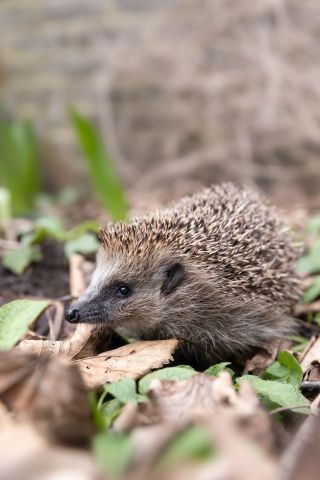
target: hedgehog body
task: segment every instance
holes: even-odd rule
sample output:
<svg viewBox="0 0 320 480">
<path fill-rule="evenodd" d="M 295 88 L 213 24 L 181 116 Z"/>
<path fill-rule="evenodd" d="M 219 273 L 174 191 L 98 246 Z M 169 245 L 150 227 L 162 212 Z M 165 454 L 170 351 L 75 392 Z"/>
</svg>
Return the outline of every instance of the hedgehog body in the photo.
<svg viewBox="0 0 320 480">
<path fill-rule="evenodd" d="M 264 203 L 256 192 L 239 188 L 231 183 L 204 189 L 201 193 L 184 198 L 171 206 L 126 223 L 117 223 L 102 230 L 100 235 L 101 245 L 97 258 L 97 267 L 88 290 L 69 311 L 69 321 L 97 322 L 122 328 L 127 333 L 136 337 L 151 339 L 177 337 L 187 350 L 206 357 L 211 361 L 243 356 L 272 338 L 280 337 L 291 331 L 294 325 L 291 314 L 299 296 L 295 265 L 298 253 L 291 241 L 289 232 L 268 204 Z"/>
</svg>

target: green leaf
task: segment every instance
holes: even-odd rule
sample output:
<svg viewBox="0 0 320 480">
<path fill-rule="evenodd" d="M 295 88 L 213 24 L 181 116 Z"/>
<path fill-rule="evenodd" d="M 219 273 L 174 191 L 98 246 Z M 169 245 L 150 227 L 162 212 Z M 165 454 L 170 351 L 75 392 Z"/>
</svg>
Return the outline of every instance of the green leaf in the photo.
<svg viewBox="0 0 320 480">
<path fill-rule="evenodd" d="M 189 427 L 185 430 L 177 435 L 166 447 L 159 461 L 157 466 L 161 468 L 166 468 L 185 461 L 196 460 L 204 460 L 214 456 L 214 454 L 210 437 L 208 431 L 202 427 L 194 425 Z"/>
<path fill-rule="evenodd" d="M 186 365 L 181 364 L 180 366 L 179 364 L 179 368 L 184 368 L 189 370 L 194 371 L 194 368 L 191 366 L 186 364 Z"/>
<path fill-rule="evenodd" d="M 78 139 L 79 144 L 83 152 L 88 167 L 91 180 L 96 192 L 99 196 L 102 204 L 108 213 L 112 216 L 113 220 L 126 220 L 128 212 L 128 206 L 124 191 L 121 185 L 115 168 L 99 133 L 87 119 L 72 108 L 70 112 L 71 119 Z"/>
<path fill-rule="evenodd" d="M 276 380 L 283 381 L 287 384 L 287 379 L 289 375 L 289 370 L 286 366 L 282 365 L 277 361 L 276 361 L 270 365 L 263 373 L 263 378 L 269 380 Z"/>
<path fill-rule="evenodd" d="M 66 256 L 69 257 L 74 253 L 80 253 L 84 255 L 95 253 L 97 250 L 99 245 L 98 241 L 94 235 L 90 233 L 85 233 L 75 239 L 66 242 L 64 248 Z"/>
<path fill-rule="evenodd" d="M 35 221 L 35 229 L 34 233 L 29 236 L 27 243 L 33 243 L 31 244 L 39 243 L 43 242 L 46 238 L 52 238 L 58 241 L 65 241 L 67 237 L 67 234 L 60 221 L 53 217 L 41 217 Z"/>
<path fill-rule="evenodd" d="M 92 220 L 88 220 L 81 223 L 69 231 L 67 233 L 68 240 L 72 240 L 77 238 L 87 232 L 97 233 L 99 229 L 99 225 L 96 221 Z"/>
<path fill-rule="evenodd" d="M 302 380 L 303 374 L 302 368 L 299 363 L 296 359 L 293 354 L 287 351 L 279 351 L 278 360 L 268 367 L 263 374 L 264 379 L 278 380 L 284 383 L 289 383 L 298 387 L 300 386 Z"/>
<path fill-rule="evenodd" d="M 320 276 L 316 276 L 313 283 L 303 294 L 303 302 L 307 304 L 313 301 L 319 297 L 320 295 Z"/>
<path fill-rule="evenodd" d="M 89 392 L 88 395 L 88 402 L 90 409 L 93 423 L 98 430 L 102 430 L 104 431 L 106 427 L 106 423 L 105 418 L 102 411 L 100 410 L 97 399 L 97 396 L 95 392 Z"/>
<path fill-rule="evenodd" d="M 139 382 L 139 387 L 138 389 L 141 394 L 146 394 L 149 388 L 150 383 L 153 379 L 166 380 L 184 380 L 189 378 L 197 373 L 194 369 L 188 369 L 183 366 L 181 367 L 177 366 L 175 367 L 169 367 L 158 370 L 148 374 L 142 378 Z"/>
<path fill-rule="evenodd" d="M 104 403 L 102 407 L 102 412 L 104 416 L 106 427 L 109 427 L 112 423 L 115 418 L 120 414 L 123 404 L 122 402 L 115 398 Z"/>
<path fill-rule="evenodd" d="M 70 205 L 74 203 L 79 199 L 80 195 L 80 191 L 78 188 L 69 186 L 61 190 L 60 190 L 55 199 L 55 200 L 58 204 L 63 206 L 68 205 Z"/>
<path fill-rule="evenodd" d="M 112 395 L 118 400 L 123 403 L 132 402 L 136 403 L 140 401 L 145 401 L 146 397 L 138 394 L 136 391 L 136 382 L 132 379 L 124 379 L 113 383 L 106 384 L 104 388 Z"/>
<path fill-rule="evenodd" d="M 219 373 L 225 370 L 229 372 L 232 377 L 234 374 L 234 372 L 231 368 L 225 368 L 232 363 L 228 362 L 221 362 L 223 363 L 216 364 L 208 368 L 204 373 L 205 373 L 212 376 L 218 376 Z"/>
<path fill-rule="evenodd" d="M 93 440 L 93 452 L 97 462 L 107 475 L 119 477 L 127 470 L 130 461 L 133 455 L 133 444 L 129 436 L 125 434 L 115 434 L 109 431 L 98 433 Z"/>
<path fill-rule="evenodd" d="M 7 350 L 13 347 L 23 335 L 27 332 L 28 328 L 50 303 L 50 301 L 37 301 L 24 299 L 22 300 L 15 300 L 0 307 L 0 350 Z"/>
<path fill-rule="evenodd" d="M 307 408 L 300 408 L 295 411 L 298 413 L 302 413 L 306 414 L 310 413 L 308 408 L 309 402 L 300 392 L 297 386 L 295 385 L 269 380 L 265 380 L 253 375 L 245 375 L 237 379 L 237 383 L 240 383 L 245 380 L 250 382 L 262 400 L 265 399 L 276 407 L 289 407 L 304 406 Z"/>
<path fill-rule="evenodd" d="M 289 376 L 287 381 L 293 385 L 295 385 L 300 386 L 303 376 L 303 372 L 301 367 L 299 363 L 293 354 L 288 351 L 280 351 L 278 355 L 278 362 L 289 370 Z"/>
<path fill-rule="evenodd" d="M 301 336 L 295 335 L 291 335 L 287 336 L 288 339 L 294 342 L 294 346 L 290 349 L 294 352 L 302 352 L 306 347 L 309 342 L 309 339 L 306 338 Z"/>
<path fill-rule="evenodd" d="M 315 323 L 317 323 L 320 327 L 320 314 L 319 312 L 315 314 L 314 319 Z"/>
<path fill-rule="evenodd" d="M 24 272 L 27 267 L 33 262 L 37 262 L 41 260 L 43 255 L 39 252 L 37 248 L 30 245 L 22 245 L 19 249 L 13 250 L 9 252 L 3 257 L 2 262 L 3 266 L 11 271 L 17 275 L 19 275 Z"/>
</svg>

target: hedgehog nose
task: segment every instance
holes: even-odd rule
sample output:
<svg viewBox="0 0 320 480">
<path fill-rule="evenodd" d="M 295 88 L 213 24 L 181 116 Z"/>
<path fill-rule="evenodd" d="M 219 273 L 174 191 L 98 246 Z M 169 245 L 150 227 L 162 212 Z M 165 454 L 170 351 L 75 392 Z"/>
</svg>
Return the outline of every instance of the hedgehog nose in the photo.
<svg viewBox="0 0 320 480">
<path fill-rule="evenodd" d="M 66 309 L 65 314 L 65 318 L 68 322 L 72 323 L 76 323 L 80 321 L 80 314 L 79 310 L 71 305 L 70 307 Z"/>
</svg>

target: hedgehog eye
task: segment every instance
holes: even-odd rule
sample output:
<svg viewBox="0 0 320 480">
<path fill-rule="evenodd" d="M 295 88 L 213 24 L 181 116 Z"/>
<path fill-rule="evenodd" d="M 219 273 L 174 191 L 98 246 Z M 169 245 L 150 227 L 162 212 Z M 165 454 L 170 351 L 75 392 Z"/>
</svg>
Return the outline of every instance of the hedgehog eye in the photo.
<svg viewBox="0 0 320 480">
<path fill-rule="evenodd" d="M 131 293 L 131 289 L 129 285 L 125 284 L 122 284 L 117 287 L 116 294 L 121 297 L 126 297 Z"/>
</svg>

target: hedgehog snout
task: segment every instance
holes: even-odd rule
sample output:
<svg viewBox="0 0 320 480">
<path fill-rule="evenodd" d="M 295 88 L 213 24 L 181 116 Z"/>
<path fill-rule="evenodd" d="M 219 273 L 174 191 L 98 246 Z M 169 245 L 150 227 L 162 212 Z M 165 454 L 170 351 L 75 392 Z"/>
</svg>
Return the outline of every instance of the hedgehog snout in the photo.
<svg viewBox="0 0 320 480">
<path fill-rule="evenodd" d="M 81 323 L 103 323 L 110 320 L 110 309 L 111 307 L 110 302 L 101 300 L 101 299 L 96 297 L 89 300 L 82 297 L 68 307 L 65 311 L 65 319 L 69 322 L 74 324 Z"/>
<path fill-rule="evenodd" d="M 76 323 L 80 322 L 81 319 L 80 310 L 78 309 L 76 304 L 71 304 L 65 311 L 65 318 L 68 322 L 72 323 Z"/>
</svg>

